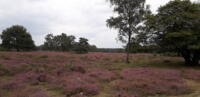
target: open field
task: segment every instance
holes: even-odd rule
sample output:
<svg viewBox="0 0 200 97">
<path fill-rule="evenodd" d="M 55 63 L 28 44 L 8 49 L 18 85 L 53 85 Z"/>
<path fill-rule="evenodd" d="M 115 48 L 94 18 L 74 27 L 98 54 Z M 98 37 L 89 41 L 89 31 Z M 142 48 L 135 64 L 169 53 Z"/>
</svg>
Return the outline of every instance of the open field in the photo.
<svg viewBox="0 0 200 97">
<path fill-rule="evenodd" d="M 177 57 L 169 57 L 157 55 L 149 54 L 133 54 L 131 58 L 131 64 L 125 64 L 124 62 L 126 54 L 114 53 L 97 53 L 81 54 L 83 55 L 69 53 L 49 52 L 0 52 L 0 97 L 200 97 L 200 67 L 186 67 L 183 65 L 184 59 Z"/>
</svg>

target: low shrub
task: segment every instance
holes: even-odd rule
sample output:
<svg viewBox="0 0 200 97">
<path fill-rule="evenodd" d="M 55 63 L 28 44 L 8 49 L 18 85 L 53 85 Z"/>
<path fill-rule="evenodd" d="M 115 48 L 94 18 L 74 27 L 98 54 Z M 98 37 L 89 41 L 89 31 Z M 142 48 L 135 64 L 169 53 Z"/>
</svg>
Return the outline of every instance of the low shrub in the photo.
<svg viewBox="0 0 200 97">
<path fill-rule="evenodd" d="M 63 80 L 65 81 L 61 83 L 63 83 L 63 88 L 67 97 L 73 97 L 74 95 L 78 95 L 80 94 L 84 96 L 93 96 L 98 94 L 100 90 L 99 86 L 96 84 L 96 80 L 86 75 L 76 73 L 72 74 L 71 75 L 66 77 Z"/>
<path fill-rule="evenodd" d="M 30 88 L 26 87 L 28 88 L 24 88 L 16 90 L 13 92 L 12 92 L 11 96 L 8 97 L 52 97 L 47 94 L 49 93 L 45 93 L 47 92 L 41 89 L 37 88 L 30 87 L 32 88 L 28 87 Z"/>
<path fill-rule="evenodd" d="M 11 60 L 11 58 L 5 55 L 0 55 L 0 59 L 7 60 Z"/>
<path fill-rule="evenodd" d="M 32 94 L 27 97 L 52 97 L 50 96 L 46 93 L 43 91 L 39 91 L 37 92 Z"/>
<path fill-rule="evenodd" d="M 112 72 L 106 70 L 96 69 L 94 70 L 89 72 L 88 75 L 92 77 L 96 78 L 102 81 L 111 81 L 117 78 L 116 74 Z"/>
<path fill-rule="evenodd" d="M 86 71 L 83 66 L 79 65 L 70 65 L 66 64 L 65 67 L 67 69 L 71 71 L 76 72 L 85 73 Z"/>
<path fill-rule="evenodd" d="M 200 70 L 189 69 L 186 69 L 182 70 L 182 76 L 187 79 L 196 81 L 200 81 Z"/>
<path fill-rule="evenodd" d="M 119 91 L 123 91 L 124 90 L 131 93 L 139 95 L 141 97 L 146 97 L 146 95 L 155 95 L 159 94 L 166 95 L 180 95 L 185 93 L 190 89 L 186 86 L 185 82 L 181 76 L 180 72 L 175 70 L 162 69 L 144 68 L 136 68 L 132 69 L 126 69 L 121 72 L 121 74 L 122 80 L 118 80 L 113 87 Z"/>
<path fill-rule="evenodd" d="M 88 96 L 86 97 L 90 96 L 88 97 L 93 96 L 94 96 L 98 94 L 100 90 L 98 86 L 94 84 L 81 84 L 83 85 L 79 85 L 75 86 L 69 90 L 70 89 L 65 89 L 66 91 L 66 95 L 67 97 L 71 97 L 72 95 L 72 97 L 76 95 L 83 96 Z"/>
<path fill-rule="evenodd" d="M 16 80 L 12 80 L 8 81 L 9 80 L 3 80 L 2 82 L 1 80 L 0 87 L 2 89 L 8 91 L 12 91 L 26 87 L 25 86 L 25 84 L 21 82 Z"/>
<path fill-rule="evenodd" d="M 38 84 L 51 81 L 51 77 L 44 73 L 36 73 L 32 72 L 28 72 L 26 73 L 22 73 L 15 76 L 15 79 L 16 77 L 18 81 L 19 80 L 23 82 L 23 83 L 27 83 L 33 85 L 38 85 Z"/>
<path fill-rule="evenodd" d="M 13 76 L 14 75 L 12 71 L 11 73 L 11 69 L 8 67 L 1 64 L 0 65 L 0 76 Z"/>
<path fill-rule="evenodd" d="M 38 56 L 37 59 L 47 59 L 48 57 L 48 55 L 40 55 L 42 56 Z"/>
</svg>

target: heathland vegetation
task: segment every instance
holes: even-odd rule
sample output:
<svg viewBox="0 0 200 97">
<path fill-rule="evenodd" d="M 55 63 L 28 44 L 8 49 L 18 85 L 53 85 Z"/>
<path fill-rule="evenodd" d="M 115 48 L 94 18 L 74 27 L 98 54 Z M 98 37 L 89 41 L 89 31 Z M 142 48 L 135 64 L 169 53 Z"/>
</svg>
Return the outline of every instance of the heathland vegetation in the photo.
<svg viewBox="0 0 200 97">
<path fill-rule="evenodd" d="M 114 49 L 116 48 L 98 48 L 94 45 L 90 44 L 88 39 L 81 37 L 76 42 L 76 37 L 72 35 L 68 35 L 64 33 L 57 35 L 50 34 L 46 35 L 44 43 L 40 46 L 36 46 L 30 32 L 23 26 L 19 25 L 15 25 L 5 29 L 1 35 L 2 42 L 0 46 L 0 97 L 199 97 L 200 95 L 200 37 L 200 4 L 189 0 L 172 0 L 165 5 L 161 6 L 156 14 L 152 13 L 149 5 L 146 5 L 145 0 L 108 0 L 113 8 L 115 15 L 107 20 L 107 27 L 118 30 L 118 39 L 125 44 L 124 48 Z"/>
</svg>

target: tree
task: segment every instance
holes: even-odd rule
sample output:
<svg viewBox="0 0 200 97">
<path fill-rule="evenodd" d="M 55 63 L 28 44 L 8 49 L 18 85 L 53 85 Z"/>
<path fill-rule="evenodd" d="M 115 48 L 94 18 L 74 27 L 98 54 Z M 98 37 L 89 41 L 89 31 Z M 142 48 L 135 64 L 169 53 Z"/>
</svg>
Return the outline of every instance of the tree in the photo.
<svg viewBox="0 0 200 97">
<path fill-rule="evenodd" d="M 88 42 L 88 39 L 84 38 L 79 38 L 79 42 L 77 44 L 76 42 L 75 51 L 78 53 L 84 54 L 82 53 L 88 53 L 89 47 L 90 46 Z"/>
<path fill-rule="evenodd" d="M 96 45 L 89 45 L 89 51 L 93 52 L 97 51 L 97 49 Z"/>
<path fill-rule="evenodd" d="M 118 32 L 118 36 L 119 40 L 123 42 L 123 43 L 127 43 L 126 49 L 127 55 L 126 62 L 129 63 L 130 63 L 129 58 L 130 48 L 130 44 L 134 39 L 135 34 L 137 34 L 139 29 L 138 28 L 140 23 L 143 21 L 145 13 L 150 11 L 148 10 L 149 6 L 145 7 L 145 0 L 109 0 L 114 9 L 114 13 L 115 12 L 119 15 L 115 16 L 114 16 L 107 20 L 107 26 L 111 28 L 117 29 L 119 33 Z"/>
<path fill-rule="evenodd" d="M 56 51 L 68 51 L 72 50 L 73 46 L 75 42 L 75 37 L 73 36 L 67 36 L 67 35 L 63 33 L 60 35 L 55 36 L 52 34 L 48 34 L 45 39 L 46 40 L 44 44 L 44 48 L 45 50 Z"/>
<path fill-rule="evenodd" d="M 45 38 L 46 41 L 45 42 L 43 46 L 44 51 L 45 50 L 48 50 L 53 51 L 55 47 L 54 46 L 54 42 L 53 41 L 54 37 L 53 34 L 48 34 Z"/>
<path fill-rule="evenodd" d="M 31 36 L 27 31 L 25 27 L 19 25 L 15 25 L 11 27 L 4 30 L 3 31 L 1 36 L 2 42 L 2 47 L 6 48 L 7 49 L 12 50 L 14 49 L 18 51 L 27 51 L 35 49 L 34 41 L 33 41 Z"/>
<path fill-rule="evenodd" d="M 151 33 L 156 43 L 160 45 L 161 47 L 170 49 L 174 49 L 179 53 L 180 53 L 185 60 L 185 64 L 190 65 L 196 65 L 199 63 L 200 55 L 200 26 L 199 28 L 200 22 L 200 4 L 198 3 L 192 3 L 191 1 L 187 0 L 175 0 L 171 1 L 167 4 L 159 8 L 159 9 L 157 14 L 148 16 L 148 20 L 145 24 L 150 28 Z"/>
</svg>

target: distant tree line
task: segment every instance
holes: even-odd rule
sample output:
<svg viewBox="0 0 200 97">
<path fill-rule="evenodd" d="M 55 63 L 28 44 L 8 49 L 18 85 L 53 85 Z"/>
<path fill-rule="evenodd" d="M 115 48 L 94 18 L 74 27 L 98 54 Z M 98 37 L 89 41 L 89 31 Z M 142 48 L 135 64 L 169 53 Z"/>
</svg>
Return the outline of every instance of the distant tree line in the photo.
<svg viewBox="0 0 200 97">
<path fill-rule="evenodd" d="M 81 37 L 78 42 L 74 41 L 76 40 L 76 37 L 72 35 L 67 36 L 65 33 L 60 34 L 62 35 L 58 35 L 54 36 L 53 34 L 49 34 L 45 37 L 45 41 L 43 45 L 39 46 L 39 50 L 50 51 L 74 51 L 78 53 L 87 53 L 89 51 L 95 50 L 96 48 L 96 46 L 95 45 L 91 45 L 88 43 L 88 39 Z"/>
<path fill-rule="evenodd" d="M 101 52 L 114 53 L 125 53 L 125 49 L 123 48 L 97 48 L 97 49 L 92 51 L 97 52 Z"/>
<path fill-rule="evenodd" d="M 80 37 L 78 42 L 75 41 L 76 37 L 72 35 L 68 36 L 64 33 L 63 33 L 60 35 L 58 35 L 54 36 L 53 34 L 49 34 L 45 37 L 45 41 L 44 44 L 38 47 L 35 45 L 31 35 L 27 30 L 26 28 L 20 25 L 15 25 L 13 26 L 8 28 L 4 30 L 3 31 L 1 35 L 2 42 L 0 50 L 9 51 L 32 51 L 36 50 L 51 51 L 64 51 L 62 52 L 72 51 L 78 53 L 88 53 L 88 51 L 94 51 L 98 48 L 94 45 L 90 45 L 88 42 L 88 39 Z"/>
</svg>

